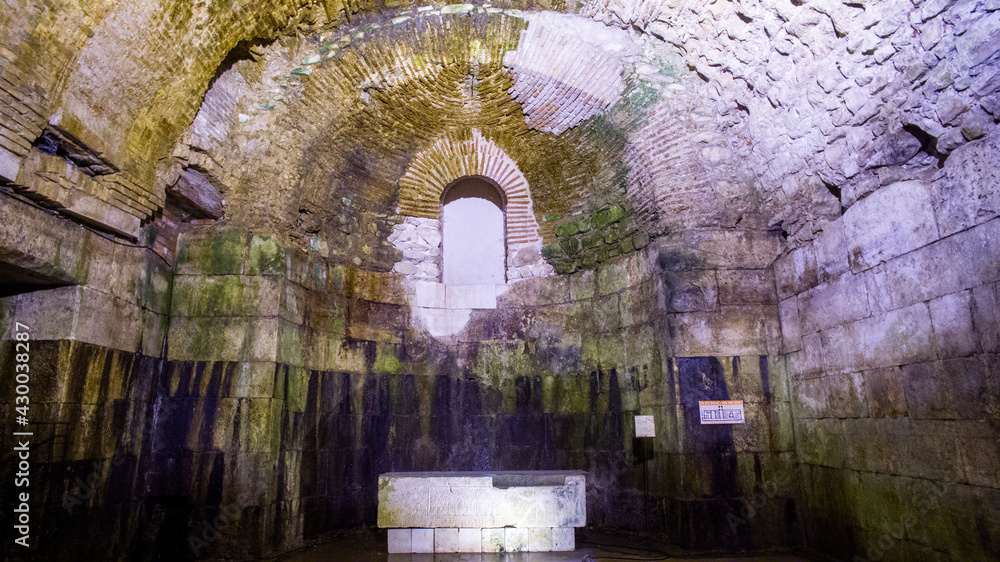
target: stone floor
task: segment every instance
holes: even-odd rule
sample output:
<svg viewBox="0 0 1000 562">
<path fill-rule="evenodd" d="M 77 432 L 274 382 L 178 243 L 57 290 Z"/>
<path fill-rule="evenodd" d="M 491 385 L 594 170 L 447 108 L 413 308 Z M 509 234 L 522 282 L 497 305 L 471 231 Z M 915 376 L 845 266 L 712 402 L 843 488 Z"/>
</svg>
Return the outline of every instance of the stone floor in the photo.
<svg viewBox="0 0 1000 562">
<path fill-rule="evenodd" d="M 612 546 L 608 543 L 620 543 L 621 539 L 590 534 L 577 536 L 577 550 L 570 552 L 487 554 L 386 554 L 386 532 L 379 532 L 335 538 L 323 543 L 288 554 L 276 559 L 282 562 L 479 562 L 588 562 L 611 561 L 673 561 L 690 560 L 738 562 L 808 562 L 812 559 L 793 555 L 776 555 L 747 557 L 677 558 L 665 553 L 620 546 Z"/>
</svg>

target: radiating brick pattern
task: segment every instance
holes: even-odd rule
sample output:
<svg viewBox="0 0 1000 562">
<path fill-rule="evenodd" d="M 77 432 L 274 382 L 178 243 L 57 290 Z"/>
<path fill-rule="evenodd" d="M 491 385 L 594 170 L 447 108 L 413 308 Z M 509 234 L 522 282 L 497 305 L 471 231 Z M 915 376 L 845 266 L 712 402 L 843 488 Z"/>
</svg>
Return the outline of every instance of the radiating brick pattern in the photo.
<svg viewBox="0 0 1000 562">
<path fill-rule="evenodd" d="M 621 75 L 623 68 L 621 61 L 607 53 L 542 20 L 534 21 L 522 32 L 517 50 L 505 54 L 504 63 L 514 78 L 514 84 L 510 90 L 512 98 L 521 104 L 529 127 L 558 134 L 592 116 L 611 107 L 619 98 L 624 85 Z"/>
<path fill-rule="evenodd" d="M 428 218 L 439 218 L 442 194 L 448 185 L 458 179 L 469 176 L 479 176 L 493 181 L 506 196 L 506 233 L 509 252 L 517 248 L 539 242 L 538 225 L 533 212 L 528 183 L 514 161 L 500 148 L 477 131 L 473 131 L 472 140 L 457 142 L 445 137 L 436 142 L 431 148 L 416 155 L 403 177 L 399 179 L 400 195 L 399 211 L 400 215 Z"/>
</svg>

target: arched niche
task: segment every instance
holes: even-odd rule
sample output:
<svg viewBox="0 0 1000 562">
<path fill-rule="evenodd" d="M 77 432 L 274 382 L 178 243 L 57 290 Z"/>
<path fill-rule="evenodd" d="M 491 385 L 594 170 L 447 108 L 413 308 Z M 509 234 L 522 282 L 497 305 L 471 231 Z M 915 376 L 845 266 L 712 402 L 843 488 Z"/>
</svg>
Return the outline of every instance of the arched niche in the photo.
<svg viewBox="0 0 1000 562">
<path fill-rule="evenodd" d="M 506 196 L 493 182 L 481 176 L 467 176 L 448 184 L 442 195 L 440 217 L 442 233 L 442 282 L 446 284 L 504 284 L 506 280 Z"/>
</svg>

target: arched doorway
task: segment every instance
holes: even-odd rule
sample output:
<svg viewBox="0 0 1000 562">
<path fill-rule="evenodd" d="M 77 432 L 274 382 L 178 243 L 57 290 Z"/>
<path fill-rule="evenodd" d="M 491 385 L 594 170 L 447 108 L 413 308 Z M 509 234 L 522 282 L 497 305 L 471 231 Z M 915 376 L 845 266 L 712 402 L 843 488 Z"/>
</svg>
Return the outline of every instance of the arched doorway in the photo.
<svg viewBox="0 0 1000 562">
<path fill-rule="evenodd" d="M 448 284 L 502 284 L 506 283 L 505 196 L 493 183 L 481 177 L 468 176 L 456 180 L 444 190 L 441 200 L 442 254 L 442 282 Z"/>
</svg>

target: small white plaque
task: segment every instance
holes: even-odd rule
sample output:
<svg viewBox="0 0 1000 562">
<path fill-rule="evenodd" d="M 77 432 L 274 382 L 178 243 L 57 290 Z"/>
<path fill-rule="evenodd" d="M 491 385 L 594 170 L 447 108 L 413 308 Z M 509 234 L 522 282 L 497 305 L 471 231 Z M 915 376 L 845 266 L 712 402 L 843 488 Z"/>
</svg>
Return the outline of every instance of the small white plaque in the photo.
<svg viewBox="0 0 1000 562">
<path fill-rule="evenodd" d="M 699 406 L 701 425 L 718 424 L 745 424 L 744 405 L 742 400 L 722 400 L 720 401 L 699 401 Z"/>
<path fill-rule="evenodd" d="M 654 416 L 650 415 L 635 415 L 635 436 L 638 438 L 655 437 L 655 433 Z"/>
</svg>

